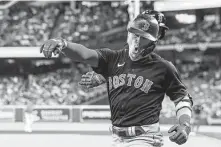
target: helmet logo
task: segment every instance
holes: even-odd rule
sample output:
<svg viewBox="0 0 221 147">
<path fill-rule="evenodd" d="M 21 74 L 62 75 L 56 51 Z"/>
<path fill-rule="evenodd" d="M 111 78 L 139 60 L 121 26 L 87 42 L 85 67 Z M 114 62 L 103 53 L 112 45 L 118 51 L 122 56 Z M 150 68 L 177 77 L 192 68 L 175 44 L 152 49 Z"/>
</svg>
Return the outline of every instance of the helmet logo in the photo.
<svg viewBox="0 0 221 147">
<path fill-rule="evenodd" d="M 161 14 L 159 14 L 158 17 L 158 22 L 161 23 L 162 23 L 163 19 L 163 15 Z"/>
<path fill-rule="evenodd" d="M 150 25 L 147 21 L 146 24 L 145 22 L 142 28 L 140 28 L 144 31 L 147 31 L 149 29 Z"/>
</svg>

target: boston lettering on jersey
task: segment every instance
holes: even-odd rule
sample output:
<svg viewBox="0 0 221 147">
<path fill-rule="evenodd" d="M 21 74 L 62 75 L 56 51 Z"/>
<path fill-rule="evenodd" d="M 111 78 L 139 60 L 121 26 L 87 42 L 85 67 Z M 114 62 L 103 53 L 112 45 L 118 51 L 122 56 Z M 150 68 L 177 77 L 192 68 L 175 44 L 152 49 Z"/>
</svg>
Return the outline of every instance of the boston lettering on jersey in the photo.
<svg viewBox="0 0 221 147">
<path fill-rule="evenodd" d="M 144 79 L 144 77 L 142 76 L 137 76 L 136 74 L 132 74 L 128 73 L 129 74 L 124 74 L 116 75 L 112 77 L 107 78 L 109 79 L 109 90 L 118 88 L 120 86 L 126 85 L 128 86 L 132 86 L 137 89 L 139 88 L 142 91 L 146 93 L 148 93 L 149 89 L 150 89 L 152 84 L 154 83 L 148 79 Z M 132 84 L 133 82 L 133 86 Z"/>
<path fill-rule="evenodd" d="M 132 62 L 128 56 L 128 49 L 115 51 L 108 49 L 100 49 L 96 51 L 98 52 L 99 60 L 98 67 L 94 68 L 95 72 L 103 75 L 107 81 L 108 95 L 111 113 L 111 120 L 113 125 L 122 127 L 131 126 L 147 125 L 159 122 L 159 117 L 162 106 L 161 104 L 166 93 L 172 101 L 177 101 L 183 97 L 187 94 L 185 86 L 181 82 L 177 72 L 174 67 L 170 63 L 159 56 L 157 54 L 151 53 L 149 57 L 144 59 L 137 62 Z"/>
</svg>

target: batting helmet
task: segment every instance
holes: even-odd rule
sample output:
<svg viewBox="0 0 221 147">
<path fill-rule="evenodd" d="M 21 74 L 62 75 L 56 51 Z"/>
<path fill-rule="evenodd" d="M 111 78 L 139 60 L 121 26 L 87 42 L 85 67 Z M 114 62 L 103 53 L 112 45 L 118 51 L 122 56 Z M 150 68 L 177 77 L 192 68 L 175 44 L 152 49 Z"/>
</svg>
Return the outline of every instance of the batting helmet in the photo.
<svg viewBox="0 0 221 147">
<path fill-rule="evenodd" d="M 139 36 L 141 36 L 150 40 L 154 42 L 158 40 L 159 26 L 159 25 L 157 21 L 153 16 L 146 14 L 139 14 L 133 21 L 129 23 L 127 28 L 128 32 L 135 34 Z"/>
<path fill-rule="evenodd" d="M 166 19 L 163 13 L 153 10 L 146 10 L 141 14 L 148 14 L 154 17 L 158 22 L 160 27 L 162 27 L 168 30 L 169 28 L 165 25 L 166 21 Z"/>
<path fill-rule="evenodd" d="M 141 14 L 148 14 L 154 17 L 158 22 L 160 30 L 159 29 L 159 34 L 158 39 L 162 39 L 165 35 L 166 32 L 169 28 L 165 25 L 166 21 L 166 19 L 163 13 L 153 10 L 146 10 Z"/>
</svg>

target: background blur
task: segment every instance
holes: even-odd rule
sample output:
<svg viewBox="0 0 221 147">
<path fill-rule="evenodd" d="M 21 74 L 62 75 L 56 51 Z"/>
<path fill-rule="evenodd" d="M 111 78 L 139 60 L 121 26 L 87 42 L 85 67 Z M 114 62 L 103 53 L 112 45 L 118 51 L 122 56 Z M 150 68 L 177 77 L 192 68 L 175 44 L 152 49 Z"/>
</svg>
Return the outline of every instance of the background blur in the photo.
<svg viewBox="0 0 221 147">
<path fill-rule="evenodd" d="M 166 25 L 170 28 L 163 40 L 159 41 L 156 52 L 166 59 L 174 63 L 178 69 L 183 80 L 194 100 L 194 106 L 199 105 L 203 107 L 199 123 L 203 125 L 221 125 L 221 30 L 221 1 L 217 0 L 204 1 L 196 0 L 185 0 L 176 1 L 170 0 L 148 1 L 133 1 L 129 0 L 123 1 L 101 1 L 97 2 L 87 1 L 23 1 L 16 0 L 12 1 L 0 1 L 0 112 L 0 121 L 23 122 L 24 110 L 29 102 L 35 105 L 34 112 L 39 122 L 53 122 L 57 121 L 68 122 L 104 121 L 109 119 L 109 112 L 106 85 L 102 85 L 96 88 L 87 90 L 78 86 L 81 75 L 92 69 L 87 65 L 71 61 L 62 55 L 51 59 L 45 59 L 39 52 L 39 46 L 46 40 L 55 37 L 62 37 L 74 42 L 81 43 L 93 49 L 107 47 L 116 50 L 122 48 L 125 43 L 127 35 L 126 28 L 128 21 L 144 10 L 148 9 L 152 9 L 160 11 L 164 13 L 167 20 Z M 161 115 L 161 123 L 166 124 L 172 124 L 175 120 L 174 105 L 166 96 Z"/>
</svg>

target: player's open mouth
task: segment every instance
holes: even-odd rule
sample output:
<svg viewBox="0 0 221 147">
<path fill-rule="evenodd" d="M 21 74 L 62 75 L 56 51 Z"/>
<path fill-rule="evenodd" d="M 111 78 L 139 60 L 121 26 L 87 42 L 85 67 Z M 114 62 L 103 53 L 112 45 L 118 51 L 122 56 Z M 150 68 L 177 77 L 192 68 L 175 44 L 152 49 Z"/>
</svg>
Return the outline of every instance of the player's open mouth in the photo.
<svg viewBox="0 0 221 147">
<path fill-rule="evenodd" d="M 130 54 L 134 57 L 137 57 L 141 55 L 144 49 L 139 49 L 139 51 L 135 52 L 137 53 L 133 52 Z"/>
</svg>

